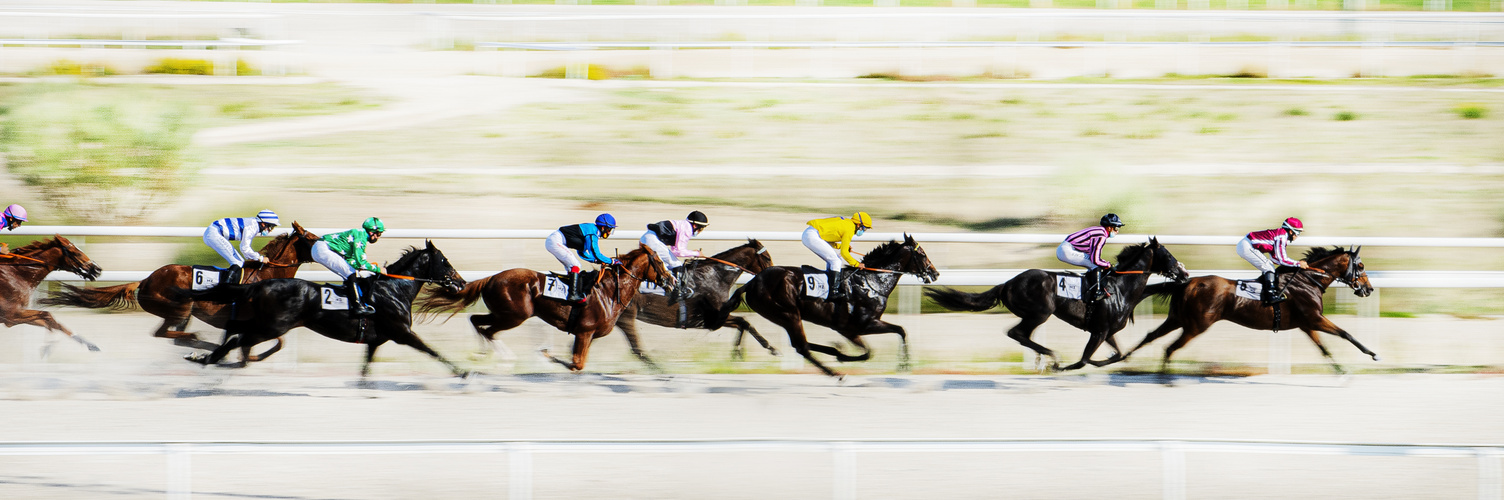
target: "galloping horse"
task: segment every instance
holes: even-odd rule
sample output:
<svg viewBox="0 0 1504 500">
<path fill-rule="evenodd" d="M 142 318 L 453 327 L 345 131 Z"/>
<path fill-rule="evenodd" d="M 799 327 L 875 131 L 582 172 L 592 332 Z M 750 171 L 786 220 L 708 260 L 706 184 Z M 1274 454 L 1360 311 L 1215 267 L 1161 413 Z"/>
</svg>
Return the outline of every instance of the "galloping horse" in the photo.
<svg viewBox="0 0 1504 500">
<path fill-rule="evenodd" d="M 902 243 L 891 241 L 881 245 L 865 256 L 861 267 L 850 278 L 851 292 L 846 300 L 833 302 L 821 298 L 805 297 L 804 273 L 798 269 L 783 267 L 771 267 L 758 274 L 750 282 L 736 290 L 721 308 L 717 316 L 707 321 L 713 331 L 724 323 L 717 318 L 725 318 L 743 302 L 760 315 L 785 329 L 795 350 L 827 375 L 840 378 L 844 376 L 825 366 L 813 357 L 813 351 L 835 356 L 839 362 L 864 361 L 870 358 L 871 350 L 859 337 L 879 333 L 897 333 L 901 343 L 899 370 L 906 370 L 910 362 L 905 330 L 901 326 L 880 321 L 888 300 L 902 273 L 916 274 L 926 283 L 933 281 L 939 274 L 915 240 L 906 234 Z M 833 347 L 808 342 L 803 326 L 805 320 L 832 329 L 865 351 L 859 355 L 848 355 Z"/>
<path fill-rule="evenodd" d="M 1145 290 L 1150 273 L 1159 274 L 1173 280 L 1188 280 L 1188 272 L 1155 237 L 1147 243 L 1125 247 L 1118 255 L 1116 271 L 1104 279 L 1103 287 L 1111 296 L 1095 303 L 1089 315 L 1085 304 L 1081 299 L 1063 298 L 1056 293 L 1057 280 L 1063 273 L 1031 269 L 985 292 L 973 294 L 950 289 L 928 289 L 924 292 L 939 305 L 950 310 L 983 311 L 1001 304 L 1023 321 L 1008 330 L 1008 336 L 1041 355 L 1051 357 L 1050 369 L 1071 370 L 1081 368 L 1087 363 L 1100 367 L 1123 359 L 1114 337 L 1131 319 L 1133 309 L 1145 296 Z M 1089 333 L 1090 337 L 1081 359 L 1074 364 L 1061 368 L 1056 353 L 1030 339 L 1034 330 L 1052 316 Z M 1096 361 L 1089 359 L 1104 341 L 1115 350 L 1113 357 L 1105 361 Z"/>
<path fill-rule="evenodd" d="M 744 272 L 757 274 L 772 265 L 772 258 L 760 242 L 750 238 L 747 243 L 725 251 L 708 258 L 691 260 L 685 264 L 684 280 L 679 285 L 693 291 L 691 296 L 679 304 L 671 304 L 663 294 L 638 294 L 616 320 L 616 326 L 622 329 L 634 353 L 644 362 L 651 366 L 656 366 L 640 349 L 634 322 L 639 319 L 655 325 L 684 329 L 695 328 L 708 329 L 706 319 L 716 315 L 738 277 Z M 776 357 L 777 351 L 744 318 L 728 315 L 721 326 L 732 326 L 738 329 L 732 352 L 733 358 L 740 358 L 743 352 L 741 346 L 744 335 L 748 333 Z"/>
<path fill-rule="evenodd" d="M 51 240 L 41 240 L 0 255 L 0 320 L 8 327 L 25 324 L 43 327 L 51 331 L 60 331 L 85 346 L 91 351 L 100 351 L 99 347 L 72 332 L 55 320 L 50 312 L 28 309 L 32 294 L 38 284 L 49 274 L 55 270 L 70 272 L 92 282 L 103 271 L 67 239 L 57 234 Z"/>
<path fill-rule="evenodd" d="M 555 328 L 575 336 L 572 359 L 568 362 L 549 355 L 549 359 L 575 372 L 584 370 L 591 341 L 609 334 L 614 328 L 618 317 L 637 294 L 640 283 L 648 281 L 670 289 L 672 277 L 658 257 L 644 246 L 619 257 L 621 264 L 610 264 L 601 271 L 599 283 L 586 298 L 583 304 L 571 304 L 560 300 L 542 297 L 548 275 L 528 269 L 510 269 L 470 283 L 460 290 L 434 290 L 417 303 L 420 312 L 458 312 L 479 299 L 483 299 L 490 313 L 471 315 L 470 320 L 477 333 L 489 342 L 494 342 L 497 332 L 515 328 L 531 317 L 536 316 Z"/>
<path fill-rule="evenodd" d="M 63 284 L 63 290 L 52 292 L 48 298 L 42 300 L 41 304 L 93 308 L 131 309 L 134 305 L 165 320 L 152 335 L 175 340 L 175 344 L 210 350 L 217 349 L 218 345 L 199 340 L 195 334 L 184 331 L 191 317 L 195 317 L 217 328 L 224 328 L 229 318 L 229 311 L 225 305 L 212 302 L 197 303 L 174 292 L 179 289 L 188 289 L 192 284 L 193 268 L 187 265 L 168 265 L 157 269 L 143 281 L 101 288 L 81 288 Z M 301 264 L 311 262 L 311 248 L 319 238 L 293 221 L 291 233 L 276 236 L 259 251 L 268 261 L 264 263 L 246 262 L 242 282 L 247 283 L 268 279 L 293 277 Z M 279 338 L 277 344 L 262 354 L 250 357 L 252 362 L 262 359 L 281 349 L 282 344 Z"/>
<path fill-rule="evenodd" d="M 1246 327 L 1259 330 L 1298 328 L 1304 331 L 1339 374 L 1346 373 L 1319 339 L 1318 332 L 1333 334 L 1348 341 L 1363 353 L 1378 361 L 1379 357 L 1323 315 L 1323 293 L 1335 281 L 1347 284 L 1358 297 L 1368 297 L 1373 289 L 1358 253 L 1362 249 L 1321 248 L 1311 248 L 1304 257 L 1311 269 L 1298 269 L 1283 276 L 1288 299 L 1271 307 L 1263 305 L 1259 300 L 1235 296 L 1236 284 L 1233 280 L 1215 276 L 1196 277 L 1187 283 L 1164 283 L 1149 287 L 1147 294 L 1169 297 L 1170 307 L 1165 322 L 1146 335 L 1124 358 L 1153 341 L 1177 329 L 1182 329 L 1182 333 L 1167 349 L 1160 371 L 1167 373 L 1170 357 L 1192 339 L 1204 332 L 1214 323 L 1225 319 Z M 1276 310 L 1282 321 L 1276 326 Z"/>
<path fill-rule="evenodd" d="M 425 283 L 432 282 L 446 289 L 457 290 L 465 283 L 443 254 L 429 241 L 422 249 L 410 248 L 385 269 L 391 274 L 377 276 L 369 292 L 376 312 L 369 317 L 352 317 L 347 307 L 325 309 L 320 284 L 298 279 L 272 279 L 244 285 L 224 284 L 191 294 L 195 300 L 238 304 L 236 316 L 226 323 L 226 342 L 205 357 L 201 352 L 187 359 L 206 365 L 218 363 L 231 349 L 240 348 L 244 356 L 252 345 L 283 336 L 290 329 L 303 326 L 329 338 L 345 342 L 367 344 L 366 357 L 360 373 L 363 379 L 368 375 L 376 348 L 389 341 L 409 346 L 433 357 L 444 364 L 457 376 L 469 375 L 425 344 L 412 330 L 412 303 Z M 247 359 L 243 357 L 238 366 L 244 367 Z"/>
</svg>

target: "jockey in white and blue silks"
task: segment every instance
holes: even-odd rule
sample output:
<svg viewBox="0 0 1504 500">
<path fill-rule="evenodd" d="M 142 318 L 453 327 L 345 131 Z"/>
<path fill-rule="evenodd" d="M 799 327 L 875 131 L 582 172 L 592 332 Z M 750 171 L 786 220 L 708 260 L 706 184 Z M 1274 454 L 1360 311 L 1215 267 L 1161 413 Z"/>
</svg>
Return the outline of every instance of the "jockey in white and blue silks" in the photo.
<svg viewBox="0 0 1504 500">
<path fill-rule="evenodd" d="M 276 213 L 268 209 L 260 211 L 255 218 L 226 218 L 217 220 L 210 224 L 204 233 L 203 242 L 227 261 L 231 270 L 230 282 L 238 283 L 239 272 L 247 260 L 254 261 L 264 261 L 264 258 L 252 249 L 252 239 L 256 236 L 267 236 L 279 223 L 279 218 Z M 229 241 L 239 241 L 238 253 Z"/>
</svg>

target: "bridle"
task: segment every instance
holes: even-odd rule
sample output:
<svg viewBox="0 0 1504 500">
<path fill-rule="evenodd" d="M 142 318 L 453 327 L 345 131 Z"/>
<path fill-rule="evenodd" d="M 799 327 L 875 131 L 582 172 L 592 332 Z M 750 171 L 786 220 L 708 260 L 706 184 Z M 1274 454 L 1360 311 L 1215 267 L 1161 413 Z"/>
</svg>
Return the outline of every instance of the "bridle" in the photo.
<svg viewBox="0 0 1504 500">
<path fill-rule="evenodd" d="M 923 271 L 913 271 L 893 270 L 878 268 L 872 268 L 864 266 L 857 266 L 856 270 L 893 274 L 912 274 L 918 277 L 926 283 L 932 282 Z M 913 261 L 915 255 L 919 253 L 916 244 L 899 263 L 901 268 L 916 268 Z"/>
</svg>

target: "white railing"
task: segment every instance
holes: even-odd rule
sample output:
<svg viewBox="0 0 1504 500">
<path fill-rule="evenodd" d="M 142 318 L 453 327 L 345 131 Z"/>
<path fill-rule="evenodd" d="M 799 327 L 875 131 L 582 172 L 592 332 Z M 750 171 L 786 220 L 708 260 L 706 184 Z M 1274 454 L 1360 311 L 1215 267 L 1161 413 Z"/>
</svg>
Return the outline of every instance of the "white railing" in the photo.
<svg viewBox="0 0 1504 500">
<path fill-rule="evenodd" d="M 115 46 L 126 47 L 166 47 L 189 48 L 222 47 L 233 48 L 256 47 L 269 47 L 302 44 L 302 40 L 269 40 L 228 38 L 212 40 L 139 40 L 117 39 L 0 39 L 0 45 L 45 46 L 81 46 L 86 48 Z"/>
<path fill-rule="evenodd" d="M 752 48 L 799 48 L 822 49 L 857 48 L 982 48 L 1005 47 L 1063 48 L 1118 47 L 1330 47 L 1376 48 L 1395 47 L 1504 47 L 1504 41 L 1188 41 L 1184 42 L 1162 41 L 881 41 L 859 42 L 824 41 L 716 41 L 712 42 L 480 42 L 473 45 L 478 49 L 509 49 L 566 51 L 612 49 L 729 49 Z"/>
<path fill-rule="evenodd" d="M 1170 500 L 1186 499 L 1186 455 L 1190 453 L 1224 453 L 1385 456 L 1423 458 L 1476 458 L 1478 500 L 1501 500 L 1501 457 L 1504 453 L 1504 444 L 1402 444 L 1253 440 L 1142 439 L 894 440 L 707 439 L 703 440 L 522 441 L 518 440 L 464 441 L 272 442 L 18 442 L 0 443 L 0 456 L 167 455 L 166 495 L 169 500 L 188 499 L 192 494 L 192 462 L 194 455 L 276 454 L 281 455 L 328 455 L 504 454 L 508 459 L 508 499 L 529 500 L 533 497 L 533 456 L 539 454 L 599 454 L 620 453 L 822 451 L 832 454 L 832 499 L 841 500 L 857 499 L 857 455 L 861 453 L 1098 452 L 1158 452 L 1161 458 L 1162 498 Z"/>
</svg>

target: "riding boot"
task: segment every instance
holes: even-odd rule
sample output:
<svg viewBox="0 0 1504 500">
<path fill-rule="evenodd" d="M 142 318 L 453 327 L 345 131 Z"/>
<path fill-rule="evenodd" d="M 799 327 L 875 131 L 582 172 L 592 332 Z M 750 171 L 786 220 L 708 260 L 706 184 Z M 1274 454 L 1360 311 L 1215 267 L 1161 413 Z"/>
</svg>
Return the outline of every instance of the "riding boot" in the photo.
<svg viewBox="0 0 1504 500">
<path fill-rule="evenodd" d="M 1263 291 L 1261 295 L 1262 301 L 1265 305 L 1271 305 L 1283 302 L 1287 298 L 1277 289 L 1276 280 L 1276 274 L 1273 272 L 1266 272 L 1261 275 L 1259 280 L 1263 287 Z"/>
<path fill-rule="evenodd" d="M 827 270 L 826 272 L 828 283 L 828 289 L 827 300 L 832 301 L 847 299 L 847 292 L 844 282 L 844 269 L 842 270 Z"/>
<path fill-rule="evenodd" d="M 226 282 L 230 284 L 241 284 L 243 269 L 240 265 L 232 265 L 227 270 Z"/>
<path fill-rule="evenodd" d="M 1091 298 L 1089 302 L 1097 302 L 1105 299 L 1108 295 L 1105 286 L 1105 281 L 1107 270 L 1105 267 L 1098 267 L 1088 272 L 1088 290 Z"/>
<path fill-rule="evenodd" d="M 359 278 L 356 274 L 352 274 L 344 280 L 348 297 L 351 302 L 349 308 L 353 316 L 365 316 L 375 313 L 374 308 L 365 303 L 363 289 L 363 279 Z"/>
<path fill-rule="evenodd" d="M 688 298 L 693 292 L 687 280 L 687 266 L 681 266 L 670 271 L 675 279 L 675 285 L 669 293 L 669 303 L 674 304 Z"/>
<path fill-rule="evenodd" d="M 581 273 L 569 273 L 570 290 L 566 300 L 570 302 L 578 302 L 583 301 L 586 295 L 581 285 Z"/>
</svg>

